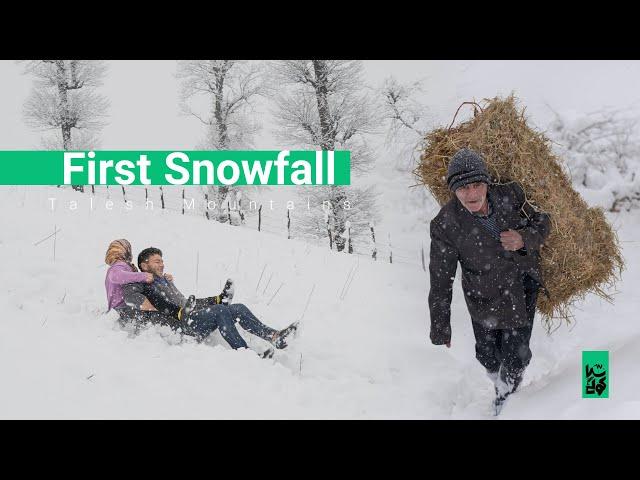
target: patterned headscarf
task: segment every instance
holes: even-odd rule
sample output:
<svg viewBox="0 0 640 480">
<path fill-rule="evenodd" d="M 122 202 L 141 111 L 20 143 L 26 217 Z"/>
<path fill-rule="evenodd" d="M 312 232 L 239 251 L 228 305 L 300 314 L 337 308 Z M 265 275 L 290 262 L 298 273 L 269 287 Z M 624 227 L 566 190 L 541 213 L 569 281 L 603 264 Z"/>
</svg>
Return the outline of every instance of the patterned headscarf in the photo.
<svg viewBox="0 0 640 480">
<path fill-rule="evenodd" d="M 105 260 L 106 264 L 111 265 L 117 261 L 123 261 L 130 265 L 134 272 L 139 270 L 132 264 L 132 251 L 130 242 L 125 239 L 119 239 L 113 241 L 110 243 L 105 256 Z"/>
</svg>

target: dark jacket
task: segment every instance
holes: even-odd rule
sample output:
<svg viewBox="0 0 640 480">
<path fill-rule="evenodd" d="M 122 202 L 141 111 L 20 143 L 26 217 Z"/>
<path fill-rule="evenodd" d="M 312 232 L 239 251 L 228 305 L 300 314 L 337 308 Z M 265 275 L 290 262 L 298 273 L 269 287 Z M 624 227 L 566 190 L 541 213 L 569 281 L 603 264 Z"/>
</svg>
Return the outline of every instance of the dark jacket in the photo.
<svg viewBox="0 0 640 480">
<path fill-rule="evenodd" d="M 429 303 L 431 322 L 431 342 L 440 345 L 451 341 L 450 310 L 453 283 L 459 261 L 462 271 L 462 286 L 466 303 L 472 320 L 489 329 L 518 328 L 528 325 L 522 277 L 527 273 L 544 287 L 540 269 L 540 249 L 549 232 L 550 224 L 548 215 L 536 211 L 525 202 L 524 192 L 515 182 L 503 185 L 489 185 L 488 194 L 500 231 L 517 230 L 522 236 L 525 247 L 515 252 L 505 250 L 499 240 L 490 233 L 455 197 L 443 206 L 430 225 L 431 244 L 430 255 L 430 282 Z"/>
<path fill-rule="evenodd" d="M 178 314 L 181 308 L 185 306 L 187 299 L 178 289 L 173 282 L 169 281 L 165 278 L 156 276 L 151 284 L 143 283 L 130 283 L 123 286 L 124 300 L 127 305 L 135 309 L 139 309 L 146 297 L 149 301 L 157 310 L 165 315 L 178 319 Z M 196 298 L 195 309 L 198 310 L 218 303 L 215 297 Z"/>
<path fill-rule="evenodd" d="M 171 317 L 178 318 L 178 311 L 186 304 L 186 299 L 173 283 L 163 278 L 155 277 L 153 282 L 150 284 L 140 282 L 127 284 L 123 289 L 125 303 L 129 306 L 135 308 L 141 305 L 146 297 L 153 306 L 160 312 Z"/>
</svg>

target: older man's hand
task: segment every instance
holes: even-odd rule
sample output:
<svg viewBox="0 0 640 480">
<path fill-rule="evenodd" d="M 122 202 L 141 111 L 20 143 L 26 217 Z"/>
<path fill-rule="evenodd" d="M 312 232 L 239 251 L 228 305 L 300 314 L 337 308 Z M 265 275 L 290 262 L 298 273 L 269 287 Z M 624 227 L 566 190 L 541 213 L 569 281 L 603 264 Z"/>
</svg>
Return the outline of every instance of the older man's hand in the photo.
<svg viewBox="0 0 640 480">
<path fill-rule="evenodd" d="M 508 230 L 500 233 L 500 238 L 502 245 L 505 250 L 512 251 L 518 250 L 524 246 L 524 242 L 520 233 L 514 230 Z"/>
</svg>

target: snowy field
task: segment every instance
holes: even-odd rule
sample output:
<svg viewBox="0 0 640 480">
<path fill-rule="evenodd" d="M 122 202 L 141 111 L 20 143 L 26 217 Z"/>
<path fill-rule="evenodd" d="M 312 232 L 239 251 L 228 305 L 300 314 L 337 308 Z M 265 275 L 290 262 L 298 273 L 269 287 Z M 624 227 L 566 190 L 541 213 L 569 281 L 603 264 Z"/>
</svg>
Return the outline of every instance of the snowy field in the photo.
<svg viewBox="0 0 640 480">
<path fill-rule="evenodd" d="M 452 349 L 432 346 L 428 339 L 428 277 L 419 265 L 377 262 L 269 233 L 224 225 L 166 211 L 125 210 L 121 201 L 109 211 L 102 207 L 89 210 L 88 195 L 50 187 L 3 187 L 0 191 L 0 261 L 2 265 L 0 307 L 4 314 L 0 326 L 0 418 L 271 418 L 404 419 L 491 418 L 492 386 L 474 357 L 473 334 L 457 277 L 454 293 Z M 627 265 L 613 305 L 592 296 L 580 304 L 573 327 L 562 326 L 548 337 L 537 318 L 532 339 L 533 358 L 520 391 L 506 404 L 500 419 L 640 418 L 640 323 L 637 319 L 640 272 L 640 228 L 636 212 L 609 216 L 619 233 Z M 252 351 L 232 351 L 217 333 L 202 345 L 154 326 L 136 336 L 118 327 L 116 312 L 106 313 L 103 254 L 110 239 L 128 237 L 136 253 L 148 245 L 162 248 L 166 267 L 184 294 L 217 295 L 228 275 L 236 280 L 235 302 L 247 304 L 265 323 L 280 329 L 303 316 L 299 336 L 271 360 L 262 360 Z M 611 398 L 595 400 L 581 398 L 581 351 L 599 349 L 610 350 Z M 260 352 L 267 344 L 244 333 L 252 348 Z M 68 200 L 81 199 L 77 211 L 68 210 Z M 57 197 L 59 206 L 51 212 L 48 197 Z M 55 237 L 39 242 L 54 232 L 54 226 L 59 230 Z"/>
</svg>

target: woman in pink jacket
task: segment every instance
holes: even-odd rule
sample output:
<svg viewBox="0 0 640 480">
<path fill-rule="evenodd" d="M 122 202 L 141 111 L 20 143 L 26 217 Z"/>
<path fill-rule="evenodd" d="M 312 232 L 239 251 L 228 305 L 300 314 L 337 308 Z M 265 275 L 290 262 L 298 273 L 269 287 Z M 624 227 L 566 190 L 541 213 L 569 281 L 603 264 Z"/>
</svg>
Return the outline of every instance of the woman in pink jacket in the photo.
<svg viewBox="0 0 640 480">
<path fill-rule="evenodd" d="M 125 306 L 124 298 L 122 288 L 123 284 L 138 282 L 144 282 L 149 283 L 153 281 L 153 275 L 149 273 L 141 272 L 132 264 L 132 251 L 130 242 L 125 239 L 119 239 L 111 242 L 105 256 L 105 261 L 110 267 L 107 272 L 105 280 L 105 286 L 107 295 L 108 307 L 107 312 L 114 308 L 117 312 Z M 147 300 L 148 305 L 142 310 L 156 310 Z"/>
</svg>

